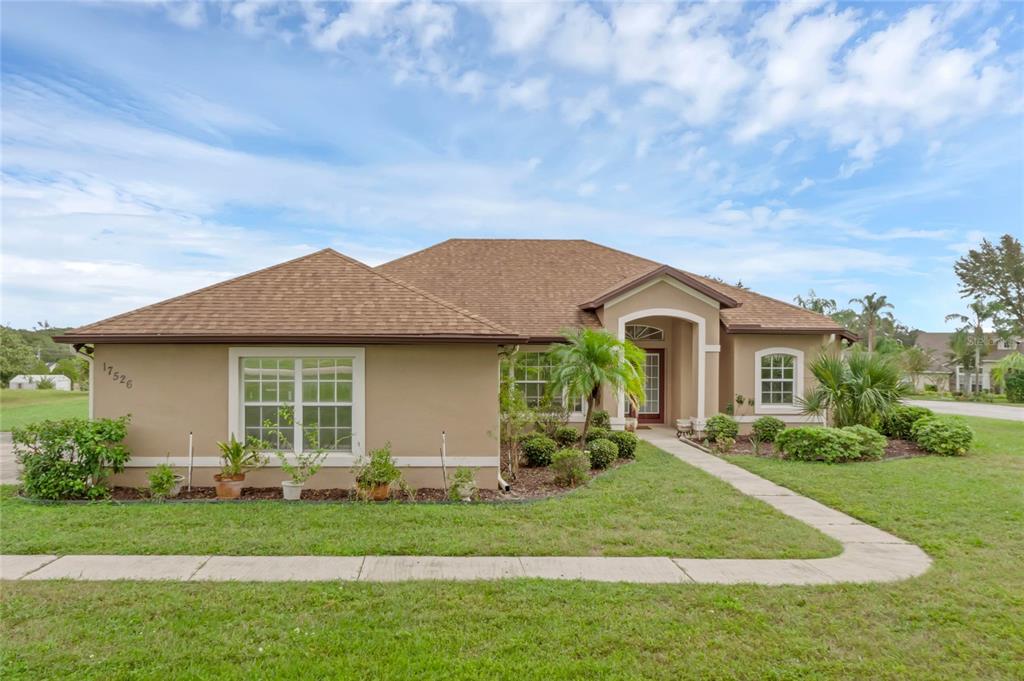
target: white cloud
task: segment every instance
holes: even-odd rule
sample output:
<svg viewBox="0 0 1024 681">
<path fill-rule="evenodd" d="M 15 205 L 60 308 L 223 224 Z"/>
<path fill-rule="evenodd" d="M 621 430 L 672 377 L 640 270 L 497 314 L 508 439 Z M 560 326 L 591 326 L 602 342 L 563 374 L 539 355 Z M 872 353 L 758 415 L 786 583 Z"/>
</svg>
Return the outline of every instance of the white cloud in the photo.
<svg viewBox="0 0 1024 681">
<path fill-rule="evenodd" d="M 557 63 L 589 71 L 600 71 L 607 67 L 612 59 L 611 30 L 607 22 L 587 5 L 574 5 L 565 13 L 549 44 L 549 52 Z"/>
<path fill-rule="evenodd" d="M 546 2 L 484 2 L 477 7 L 489 18 L 494 38 L 494 49 L 500 53 L 521 52 L 536 47 L 546 36 L 553 27 L 561 14 L 561 8 L 556 3 Z"/>
<path fill-rule="evenodd" d="M 816 184 L 815 181 L 805 176 L 801 181 L 790 193 L 791 195 L 795 195 L 800 193 L 812 187 Z"/>
<path fill-rule="evenodd" d="M 505 83 L 497 91 L 498 100 L 503 107 L 520 107 L 527 110 L 537 110 L 545 108 L 548 102 L 548 91 L 551 82 L 549 78 L 528 78 L 517 84 Z"/>
<path fill-rule="evenodd" d="M 169 19 L 174 23 L 184 28 L 193 29 L 197 28 L 205 23 L 205 14 L 203 3 L 198 1 L 189 1 L 185 2 L 177 1 L 171 1 L 169 2 L 164 2 L 162 6 Z"/>
<path fill-rule="evenodd" d="M 581 125 L 603 111 L 608 111 L 610 104 L 610 93 L 607 87 L 599 87 L 578 98 L 566 98 L 561 105 L 562 114 L 566 121 L 573 125 Z"/>
</svg>

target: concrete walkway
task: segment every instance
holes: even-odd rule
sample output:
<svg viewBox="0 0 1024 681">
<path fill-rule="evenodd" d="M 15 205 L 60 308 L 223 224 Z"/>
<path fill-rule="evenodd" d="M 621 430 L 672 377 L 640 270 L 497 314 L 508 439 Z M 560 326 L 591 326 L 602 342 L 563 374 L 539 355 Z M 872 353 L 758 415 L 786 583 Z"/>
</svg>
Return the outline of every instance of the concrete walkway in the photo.
<svg viewBox="0 0 1024 681">
<path fill-rule="evenodd" d="M 841 556 L 823 559 L 697 559 L 652 557 L 490 557 L 367 556 L 363 557 L 265 556 L 0 555 L 0 578 L 7 580 L 147 580 L 271 582 L 276 581 L 346 581 L 387 582 L 417 580 L 489 580 L 515 578 L 559 579 L 661 584 L 723 584 L 804 585 L 898 581 L 925 573 L 932 561 L 920 548 L 677 440 L 672 430 L 661 428 L 642 431 L 643 439 L 754 497 L 838 540 L 844 546 Z"/>
<path fill-rule="evenodd" d="M 12 432 L 0 432 L 0 484 L 15 484 L 19 481 L 20 469 L 13 452 Z"/>
<path fill-rule="evenodd" d="M 949 402 L 934 400 L 906 400 L 907 404 L 928 408 L 937 413 L 955 415 L 971 416 L 1024 422 L 1024 406 L 1014 406 L 995 404 L 968 402 Z"/>
</svg>

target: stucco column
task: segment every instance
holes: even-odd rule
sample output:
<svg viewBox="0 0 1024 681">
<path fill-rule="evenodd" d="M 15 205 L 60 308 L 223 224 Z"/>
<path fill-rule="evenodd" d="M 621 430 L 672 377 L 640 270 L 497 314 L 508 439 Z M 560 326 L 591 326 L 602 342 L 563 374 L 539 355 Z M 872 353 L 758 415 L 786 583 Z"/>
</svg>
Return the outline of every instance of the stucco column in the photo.
<svg viewBox="0 0 1024 681">
<path fill-rule="evenodd" d="M 719 404 L 719 374 L 720 348 L 717 344 L 705 346 L 705 419 L 717 413 Z"/>
</svg>

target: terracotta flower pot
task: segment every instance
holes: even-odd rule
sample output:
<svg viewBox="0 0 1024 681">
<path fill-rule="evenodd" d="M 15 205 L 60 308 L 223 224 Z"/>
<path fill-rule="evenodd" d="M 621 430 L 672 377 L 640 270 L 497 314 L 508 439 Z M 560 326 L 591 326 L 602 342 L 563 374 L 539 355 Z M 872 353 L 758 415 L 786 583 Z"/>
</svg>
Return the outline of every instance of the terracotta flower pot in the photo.
<svg viewBox="0 0 1024 681">
<path fill-rule="evenodd" d="M 224 476 L 218 473 L 214 476 L 216 484 L 216 495 L 218 499 L 240 499 L 242 487 L 245 480 L 245 474 L 234 476 Z"/>
<path fill-rule="evenodd" d="M 390 484 L 374 485 L 370 490 L 370 498 L 375 501 L 384 501 L 388 499 L 390 494 Z"/>
</svg>

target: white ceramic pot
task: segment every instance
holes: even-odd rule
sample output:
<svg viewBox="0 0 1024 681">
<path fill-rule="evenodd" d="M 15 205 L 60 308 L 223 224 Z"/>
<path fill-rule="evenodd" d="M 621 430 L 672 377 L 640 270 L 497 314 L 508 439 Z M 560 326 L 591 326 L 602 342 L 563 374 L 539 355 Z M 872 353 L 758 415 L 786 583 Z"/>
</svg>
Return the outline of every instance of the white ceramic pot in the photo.
<svg viewBox="0 0 1024 681">
<path fill-rule="evenodd" d="M 175 482 L 168 494 L 168 497 L 176 497 L 180 493 L 182 485 L 185 479 L 183 475 L 176 474 L 174 477 Z"/>
<path fill-rule="evenodd" d="M 637 428 L 638 424 L 638 419 L 635 417 L 625 417 L 625 430 L 631 432 L 635 432 Z"/>
<path fill-rule="evenodd" d="M 287 481 L 282 481 L 283 496 L 285 500 L 300 500 L 304 483 L 297 483 L 289 480 Z"/>
</svg>

